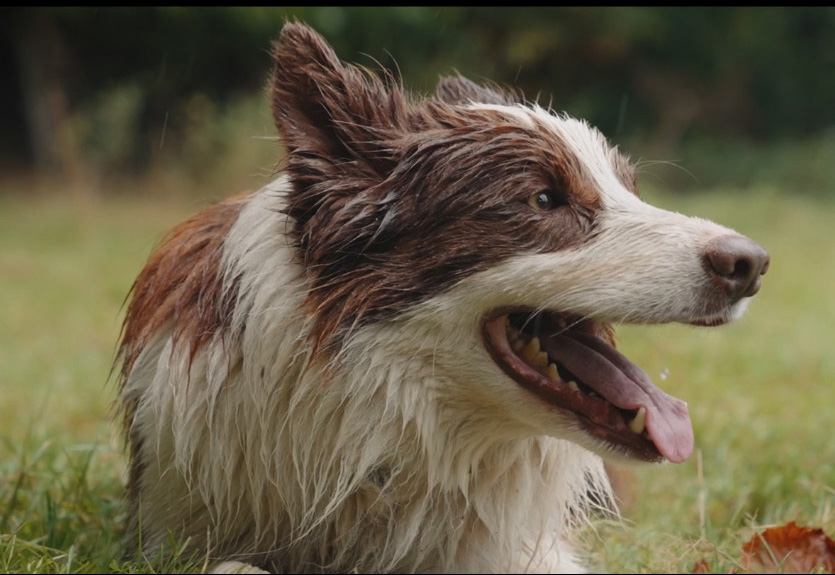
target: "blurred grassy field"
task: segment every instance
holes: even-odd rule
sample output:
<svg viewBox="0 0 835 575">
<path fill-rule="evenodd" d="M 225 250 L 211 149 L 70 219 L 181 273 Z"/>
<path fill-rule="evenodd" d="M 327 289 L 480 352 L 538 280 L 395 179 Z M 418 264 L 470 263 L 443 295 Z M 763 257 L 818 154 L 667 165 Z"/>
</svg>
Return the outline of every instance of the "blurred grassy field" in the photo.
<svg viewBox="0 0 835 575">
<path fill-rule="evenodd" d="M 620 328 L 621 348 L 672 393 L 689 401 L 696 437 L 697 454 L 684 464 L 637 468 L 636 496 L 623 522 L 598 521 L 585 535 L 595 569 L 610 572 L 690 572 L 695 561 L 704 558 L 715 572 L 728 572 L 737 563 L 742 543 L 759 527 L 793 520 L 835 533 L 835 306 L 835 205 L 761 187 L 748 190 L 716 190 L 685 197 L 647 193 L 648 200 L 664 207 L 717 220 L 755 238 L 770 250 L 773 260 L 762 291 L 742 321 L 716 331 L 679 326 Z M 106 199 L 90 193 L 57 189 L 45 193 L 0 185 L 0 561 L 0 572 L 152 572 L 151 566 L 122 561 L 120 554 L 122 455 L 110 425 L 110 403 L 114 393 L 109 371 L 120 327 L 122 302 L 136 273 L 166 229 L 208 201 L 110 193 Z M 165 568 L 186 571 L 195 566 L 169 566 Z"/>
</svg>

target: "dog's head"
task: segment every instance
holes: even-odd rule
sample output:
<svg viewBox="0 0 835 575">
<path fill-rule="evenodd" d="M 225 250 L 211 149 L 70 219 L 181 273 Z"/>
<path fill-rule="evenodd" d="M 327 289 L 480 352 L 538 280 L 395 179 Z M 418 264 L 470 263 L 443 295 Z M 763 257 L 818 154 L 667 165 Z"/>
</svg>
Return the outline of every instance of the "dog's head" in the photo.
<svg viewBox="0 0 835 575">
<path fill-rule="evenodd" d="M 420 310 L 445 320 L 463 343 L 450 344 L 459 361 L 481 366 L 468 372 L 475 385 L 518 390 L 544 414 L 560 414 L 570 424 L 544 431 L 563 434 L 596 451 L 649 460 L 683 461 L 692 451 L 693 437 L 686 405 L 656 388 L 642 370 L 615 350 L 611 322 L 722 324 L 741 316 L 768 265 L 768 255 L 759 245 L 719 225 L 654 208 L 639 199 L 633 167 L 599 132 L 582 121 L 556 114 L 496 88 L 481 86 L 459 76 L 444 78 L 431 98 L 411 99 L 392 77 L 342 63 L 323 39 L 302 24 L 287 24 L 276 45 L 271 94 L 274 117 L 287 150 L 286 166 L 292 185 L 286 208 L 293 221 L 292 235 L 312 285 L 306 304 L 315 316 L 312 338 L 318 349 L 337 349 L 358 329 Z"/>
</svg>

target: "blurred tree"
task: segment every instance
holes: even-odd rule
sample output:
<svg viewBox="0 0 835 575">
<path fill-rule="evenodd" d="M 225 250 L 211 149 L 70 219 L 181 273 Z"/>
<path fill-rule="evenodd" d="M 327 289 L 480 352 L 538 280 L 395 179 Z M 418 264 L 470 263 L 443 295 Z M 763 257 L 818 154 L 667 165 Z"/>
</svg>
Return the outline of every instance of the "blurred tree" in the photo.
<svg viewBox="0 0 835 575">
<path fill-rule="evenodd" d="M 638 139 L 653 149 L 673 150 L 686 138 L 743 138 L 764 141 L 803 137 L 831 130 L 835 121 L 835 7 L 770 8 L 714 7 L 655 8 L 311 7 L 281 8 L 256 7 L 192 8 L 146 8 L 13 8 L 0 11 L 0 105 L 13 112 L 0 121 L 0 152 L 11 161 L 24 161 L 41 170 L 71 170 L 79 163 L 78 150 L 99 149 L 104 169 L 145 170 L 162 140 L 172 142 L 205 111 L 263 88 L 270 66 L 270 44 L 286 18 L 305 20 L 325 35 L 344 59 L 401 70 L 408 86 L 429 93 L 438 75 L 456 69 L 476 80 L 487 78 L 519 86 L 531 97 L 591 121 L 617 140 Z"/>
<path fill-rule="evenodd" d="M 10 77 L 19 83 L 20 99 L 16 101 L 6 95 L 3 99 L 14 108 L 22 108 L 24 122 L 9 122 L 11 137 L 28 136 L 32 161 L 38 170 L 44 172 L 71 172 L 77 164 L 75 160 L 75 148 L 66 138 L 65 126 L 69 111 L 66 95 L 65 60 L 66 51 L 63 40 L 63 34 L 49 11 L 25 9 L 15 12 L 6 12 L 7 22 L 14 22 L 9 47 L 18 64 L 18 75 Z"/>
</svg>

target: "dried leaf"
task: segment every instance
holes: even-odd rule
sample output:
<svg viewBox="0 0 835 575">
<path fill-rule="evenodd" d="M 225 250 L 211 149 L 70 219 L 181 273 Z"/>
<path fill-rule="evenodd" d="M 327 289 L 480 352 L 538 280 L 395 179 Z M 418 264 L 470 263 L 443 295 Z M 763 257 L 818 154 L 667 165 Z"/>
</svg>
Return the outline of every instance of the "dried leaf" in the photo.
<svg viewBox="0 0 835 575">
<path fill-rule="evenodd" d="M 781 527 L 767 529 L 761 533 L 755 534 L 743 547 L 742 564 L 746 570 L 755 573 L 773 573 L 798 574 L 814 572 L 835 573 L 835 542 L 820 529 L 816 529 L 798 526 L 793 521 Z"/>
</svg>

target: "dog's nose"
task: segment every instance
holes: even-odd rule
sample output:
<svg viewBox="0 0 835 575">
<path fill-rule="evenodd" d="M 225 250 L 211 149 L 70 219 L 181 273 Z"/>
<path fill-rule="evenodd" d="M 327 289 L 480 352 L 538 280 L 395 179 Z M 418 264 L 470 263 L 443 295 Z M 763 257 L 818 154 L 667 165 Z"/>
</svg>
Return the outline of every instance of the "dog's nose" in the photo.
<svg viewBox="0 0 835 575">
<path fill-rule="evenodd" d="M 768 252 L 760 245 L 746 237 L 737 235 L 725 235 L 712 240 L 706 247 L 702 255 L 704 266 L 714 281 L 724 289 L 727 295 L 735 301 L 744 297 L 749 297 L 755 295 L 761 287 L 761 276 L 768 270 L 770 259 Z"/>
</svg>

